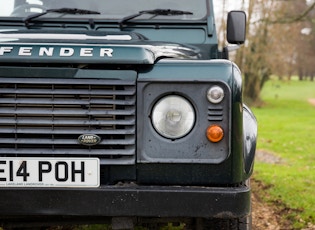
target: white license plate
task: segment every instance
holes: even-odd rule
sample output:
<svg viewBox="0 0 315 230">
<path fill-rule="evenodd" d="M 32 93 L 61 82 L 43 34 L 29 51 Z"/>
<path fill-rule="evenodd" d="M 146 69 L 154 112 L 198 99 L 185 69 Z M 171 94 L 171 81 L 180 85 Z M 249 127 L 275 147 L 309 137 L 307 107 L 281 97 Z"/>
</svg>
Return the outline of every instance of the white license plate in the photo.
<svg viewBox="0 0 315 230">
<path fill-rule="evenodd" d="M 100 179 L 100 164 L 98 158 L 0 158 L 0 187 L 98 187 Z"/>
</svg>

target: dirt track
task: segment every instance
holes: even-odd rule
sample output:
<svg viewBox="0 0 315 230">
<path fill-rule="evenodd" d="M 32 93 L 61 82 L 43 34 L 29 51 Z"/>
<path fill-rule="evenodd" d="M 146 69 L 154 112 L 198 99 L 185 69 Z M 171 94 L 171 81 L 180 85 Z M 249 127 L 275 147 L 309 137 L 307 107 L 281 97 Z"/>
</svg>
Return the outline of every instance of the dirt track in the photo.
<svg viewBox="0 0 315 230">
<path fill-rule="evenodd" d="M 276 230 L 293 229 L 290 227 L 290 223 L 282 223 L 281 220 L 281 213 L 272 206 L 265 203 L 259 196 L 257 191 L 264 188 L 263 187 L 261 183 L 254 180 L 252 180 L 251 184 L 253 189 L 252 196 L 252 204 L 253 226 L 253 230 Z"/>
<path fill-rule="evenodd" d="M 256 178 L 252 178 L 251 182 L 252 192 L 252 204 L 253 226 L 253 230 L 275 230 L 290 229 L 290 223 L 283 223 L 281 217 L 281 213 L 279 209 L 272 205 L 265 203 L 262 197 L 264 193 L 268 188 L 260 181 L 254 179 Z M 273 164 L 281 163 L 282 159 L 273 155 L 273 154 L 263 150 L 256 150 L 256 161 L 268 163 Z"/>
<path fill-rule="evenodd" d="M 253 226 L 252 230 L 293 230 L 292 223 L 288 220 L 283 220 L 283 216 L 290 213 L 291 210 L 280 205 L 274 204 L 267 204 L 258 194 L 258 190 L 264 190 L 267 188 L 259 181 L 253 180 L 251 181 L 252 189 L 252 204 Z M 310 224 L 305 228 L 301 230 L 315 230 L 315 225 Z"/>
<path fill-rule="evenodd" d="M 315 98 L 310 98 L 312 99 L 308 99 L 308 102 L 314 106 L 315 106 Z"/>
<path fill-rule="evenodd" d="M 267 188 L 259 181 L 253 180 L 251 181 L 252 189 L 252 194 L 253 226 L 253 230 L 289 230 L 294 229 L 291 223 L 287 220 L 283 220 L 282 216 L 291 210 L 281 208 L 275 204 L 266 204 L 260 196 L 258 191 L 264 190 Z M 257 151 L 256 160 L 268 163 L 275 164 L 283 162 L 281 158 L 277 157 L 272 154 L 265 151 Z M 302 230 L 315 230 L 315 225 L 309 224 L 310 225 Z M 307 100 L 311 105 L 315 106 L 315 98 L 311 98 Z"/>
<path fill-rule="evenodd" d="M 263 196 L 268 196 L 267 189 L 268 191 L 268 187 L 264 185 L 261 181 L 255 180 L 254 177 L 251 181 L 252 191 L 252 204 L 253 226 L 253 230 L 293 230 L 292 224 L 289 220 L 285 220 L 282 216 L 292 213 L 292 211 L 284 205 L 276 201 L 272 204 L 266 203 L 262 197 Z M 282 159 L 266 151 L 257 150 L 256 155 L 256 161 L 266 162 L 272 164 L 278 164 L 282 162 Z M 309 223 L 309 226 L 301 230 L 315 230 L 315 225 Z M 315 107 L 315 98 L 313 104 Z"/>
</svg>

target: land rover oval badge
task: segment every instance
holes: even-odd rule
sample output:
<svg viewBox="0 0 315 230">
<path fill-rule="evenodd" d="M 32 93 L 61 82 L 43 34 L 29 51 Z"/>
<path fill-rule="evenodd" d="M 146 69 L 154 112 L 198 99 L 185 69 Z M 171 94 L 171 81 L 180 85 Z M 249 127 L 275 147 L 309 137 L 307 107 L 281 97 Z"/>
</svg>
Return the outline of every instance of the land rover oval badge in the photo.
<svg viewBox="0 0 315 230">
<path fill-rule="evenodd" d="M 92 134 L 82 134 L 78 139 L 79 143 L 83 145 L 90 146 L 96 145 L 100 143 L 101 139 L 98 135 Z"/>
</svg>

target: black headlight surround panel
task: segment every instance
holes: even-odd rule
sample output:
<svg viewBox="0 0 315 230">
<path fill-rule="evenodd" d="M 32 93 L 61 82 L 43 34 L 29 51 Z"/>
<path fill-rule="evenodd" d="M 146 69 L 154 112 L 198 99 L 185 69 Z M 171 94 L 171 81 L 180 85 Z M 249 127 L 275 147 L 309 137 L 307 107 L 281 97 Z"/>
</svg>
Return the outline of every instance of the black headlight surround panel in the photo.
<svg viewBox="0 0 315 230">
<path fill-rule="evenodd" d="M 138 82 L 137 94 L 137 163 L 199 163 L 218 164 L 223 162 L 230 154 L 230 126 L 231 122 L 230 118 L 231 110 L 231 92 L 229 86 L 223 82 L 219 81 L 198 81 L 192 82 L 188 81 L 172 82 L 161 82 Z M 172 140 L 172 139 L 165 138 L 158 134 L 152 125 L 151 118 L 152 109 L 158 100 L 167 95 L 173 95 L 181 95 L 192 103 L 196 114 L 194 127 L 189 134 L 181 138 Z M 218 143 L 211 143 L 206 136 L 206 131 L 209 126 L 215 124 L 220 125 L 224 130 L 224 139 Z M 223 101 L 218 104 L 213 104 L 207 100 L 207 92 L 211 86 L 219 86 L 223 88 L 225 93 Z"/>
</svg>

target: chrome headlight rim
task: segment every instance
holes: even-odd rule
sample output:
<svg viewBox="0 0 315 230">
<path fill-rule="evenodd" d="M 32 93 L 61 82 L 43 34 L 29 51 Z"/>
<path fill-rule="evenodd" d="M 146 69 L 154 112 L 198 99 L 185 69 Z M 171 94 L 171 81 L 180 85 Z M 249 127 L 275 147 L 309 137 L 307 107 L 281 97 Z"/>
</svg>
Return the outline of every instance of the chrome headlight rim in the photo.
<svg viewBox="0 0 315 230">
<path fill-rule="evenodd" d="M 154 104 L 152 108 L 151 115 L 151 122 L 154 129 L 159 135 L 167 139 L 173 140 L 180 139 L 186 136 L 191 132 L 195 125 L 196 121 L 196 112 L 194 107 L 190 100 L 189 100 L 184 96 L 177 94 L 167 94 L 160 97 Z"/>
</svg>

